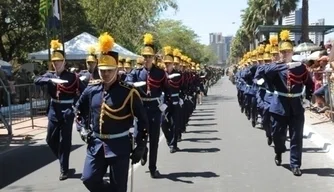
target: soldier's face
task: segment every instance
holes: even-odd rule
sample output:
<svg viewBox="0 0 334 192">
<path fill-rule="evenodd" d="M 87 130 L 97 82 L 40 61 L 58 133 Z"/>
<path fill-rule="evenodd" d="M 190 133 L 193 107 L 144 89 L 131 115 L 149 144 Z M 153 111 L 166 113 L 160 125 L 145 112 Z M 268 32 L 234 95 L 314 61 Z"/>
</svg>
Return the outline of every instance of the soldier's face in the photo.
<svg viewBox="0 0 334 192">
<path fill-rule="evenodd" d="M 118 72 L 118 69 L 109 69 L 107 70 L 100 70 L 100 75 L 102 80 L 107 83 L 111 82 L 116 76 Z"/>
<path fill-rule="evenodd" d="M 293 51 L 291 50 L 282 50 L 281 52 L 280 50 L 280 55 L 281 59 L 285 62 L 290 62 L 292 61 Z"/>
<path fill-rule="evenodd" d="M 168 62 L 165 63 L 166 67 L 168 73 L 172 72 L 173 68 L 173 63 L 166 63 Z"/>
<path fill-rule="evenodd" d="M 54 61 L 53 64 L 54 67 L 57 72 L 61 72 L 64 68 L 64 62 L 66 61 L 62 60 L 58 60 L 60 61 Z"/>
<path fill-rule="evenodd" d="M 154 57 L 155 56 L 149 55 L 145 55 L 144 58 L 144 64 L 147 66 L 153 65 L 152 64 Z"/>
<path fill-rule="evenodd" d="M 88 70 L 92 70 L 95 69 L 96 65 L 96 62 L 87 62 L 87 66 Z"/>
</svg>

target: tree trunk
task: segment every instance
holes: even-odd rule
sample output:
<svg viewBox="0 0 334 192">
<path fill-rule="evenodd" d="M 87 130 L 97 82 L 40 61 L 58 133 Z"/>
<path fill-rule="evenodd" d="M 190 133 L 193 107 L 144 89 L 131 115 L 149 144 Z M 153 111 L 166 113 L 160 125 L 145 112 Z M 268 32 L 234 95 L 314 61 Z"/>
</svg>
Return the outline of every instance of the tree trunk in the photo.
<svg viewBox="0 0 334 192">
<path fill-rule="evenodd" d="M 309 24 L 309 7 L 308 0 L 302 0 L 302 24 L 301 28 L 302 32 L 302 38 L 301 36 L 302 42 L 307 42 L 309 39 L 309 32 L 308 28 Z"/>
</svg>

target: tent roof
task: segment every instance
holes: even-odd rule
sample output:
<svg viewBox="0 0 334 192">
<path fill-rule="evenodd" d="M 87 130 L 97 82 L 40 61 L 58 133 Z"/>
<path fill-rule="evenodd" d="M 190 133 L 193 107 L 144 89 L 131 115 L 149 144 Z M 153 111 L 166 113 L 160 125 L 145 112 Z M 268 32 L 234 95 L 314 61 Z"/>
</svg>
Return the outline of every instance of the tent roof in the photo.
<svg viewBox="0 0 334 192">
<path fill-rule="evenodd" d="M 81 33 L 81 34 L 66 42 L 65 43 L 65 47 L 66 59 L 69 60 L 84 60 L 88 54 L 88 48 L 92 46 L 97 46 L 98 40 L 96 37 L 86 32 Z M 135 59 L 139 57 L 139 56 L 135 54 L 123 47 L 115 43 L 115 44 L 112 50 L 119 53 L 120 56 L 124 57 L 128 57 L 132 59 Z M 28 59 L 33 60 L 48 60 L 48 49 L 47 49 L 45 50 L 44 50 L 28 54 Z"/>
</svg>

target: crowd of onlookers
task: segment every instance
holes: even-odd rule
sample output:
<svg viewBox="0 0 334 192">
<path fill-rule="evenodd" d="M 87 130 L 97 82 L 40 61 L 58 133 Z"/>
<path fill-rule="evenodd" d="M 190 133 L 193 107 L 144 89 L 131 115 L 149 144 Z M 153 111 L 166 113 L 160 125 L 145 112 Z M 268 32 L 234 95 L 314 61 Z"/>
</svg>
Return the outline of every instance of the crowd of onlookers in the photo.
<svg viewBox="0 0 334 192">
<path fill-rule="evenodd" d="M 307 57 L 306 64 L 307 65 L 313 80 L 314 84 L 314 93 L 312 105 L 311 110 L 317 113 L 323 113 L 330 109 L 333 105 L 332 102 L 334 98 L 334 88 L 334 73 L 332 73 L 334 66 L 334 59 L 333 57 L 334 51 L 331 55 L 332 45 L 330 44 L 321 46 L 321 51 L 316 51 L 312 53 Z"/>
</svg>

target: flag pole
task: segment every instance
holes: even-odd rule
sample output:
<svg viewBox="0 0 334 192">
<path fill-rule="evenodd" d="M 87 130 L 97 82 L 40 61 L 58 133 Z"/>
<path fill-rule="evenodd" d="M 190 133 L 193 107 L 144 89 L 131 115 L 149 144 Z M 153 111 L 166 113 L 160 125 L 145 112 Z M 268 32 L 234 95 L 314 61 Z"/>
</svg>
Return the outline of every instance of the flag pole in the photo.
<svg viewBox="0 0 334 192">
<path fill-rule="evenodd" d="M 63 24 L 62 8 L 62 5 L 61 0 L 59 0 L 59 8 L 60 18 L 61 30 L 60 28 L 61 32 L 62 46 L 63 46 L 64 56 L 66 55 L 65 50 L 65 44 L 64 40 L 65 41 L 64 37 Z"/>
</svg>

